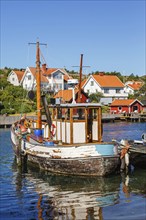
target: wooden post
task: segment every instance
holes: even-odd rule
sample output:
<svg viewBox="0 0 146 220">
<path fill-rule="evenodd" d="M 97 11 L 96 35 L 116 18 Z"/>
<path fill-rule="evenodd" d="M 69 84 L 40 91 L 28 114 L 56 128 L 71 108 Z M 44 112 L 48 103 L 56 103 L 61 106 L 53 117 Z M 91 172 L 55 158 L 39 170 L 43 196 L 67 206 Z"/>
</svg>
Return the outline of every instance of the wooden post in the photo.
<svg viewBox="0 0 146 220">
<path fill-rule="evenodd" d="M 70 144 L 73 144 L 73 108 L 70 108 Z"/>
<path fill-rule="evenodd" d="M 99 107 L 98 110 L 98 119 L 97 117 L 98 125 L 98 141 L 101 142 L 102 140 L 102 124 L 101 120 L 102 116 L 101 107 Z"/>
<path fill-rule="evenodd" d="M 85 108 L 85 132 L 86 138 L 86 142 L 87 144 L 89 139 L 88 136 L 88 131 L 87 133 L 88 129 L 88 110 L 89 109 Z"/>
</svg>

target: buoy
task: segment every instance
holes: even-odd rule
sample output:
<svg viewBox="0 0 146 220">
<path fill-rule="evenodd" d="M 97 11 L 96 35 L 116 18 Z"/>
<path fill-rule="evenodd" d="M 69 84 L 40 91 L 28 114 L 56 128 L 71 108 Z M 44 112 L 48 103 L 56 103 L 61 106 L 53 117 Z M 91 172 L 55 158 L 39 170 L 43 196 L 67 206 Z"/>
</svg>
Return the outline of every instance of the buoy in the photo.
<svg viewBox="0 0 146 220">
<path fill-rule="evenodd" d="M 52 136 L 55 136 L 56 132 L 56 127 L 53 123 L 51 126 L 51 132 Z"/>
</svg>

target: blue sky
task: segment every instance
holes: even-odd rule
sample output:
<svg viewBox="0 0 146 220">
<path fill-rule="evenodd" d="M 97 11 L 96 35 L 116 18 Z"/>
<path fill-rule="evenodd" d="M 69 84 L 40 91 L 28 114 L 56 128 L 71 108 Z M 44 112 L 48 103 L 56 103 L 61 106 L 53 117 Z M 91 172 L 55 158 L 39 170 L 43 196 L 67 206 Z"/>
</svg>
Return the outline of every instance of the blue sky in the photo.
<svg viewBox="0 0 146 220">
<path fill-rule="evenodd" d="M 41 43 L 47 43 L 47 47 L 42 46 L 41 49 L 44 59 L 41 63 L 46 62 L 49 67 L 67 68 L 69 70 L 79 71 L 79 67 L 72 67 L 80 65 L 80 54 L 84 54 L 83 59 L 83 65 L 91 67 L 87 68 L 83 68 L 83 73 L 87 74 L 93 71 L 118 71 L 125 75 L 129 75 L 132 73 L 141 76 L 146 73 L 146 14 L 145 12 L 146 4 L 145 0 L 129 0 L 99 1 L 95 0 L 77 1 L 60 1 L 27 0 L 25 1 L 1 0 L 1 16 L 0 21 L 1 35 L 0 52 L 1 50 L 0 68 L 8 67 L 13 68 L 25 68 L 28 66 L 35 66 L 35 45 L 28 46 L 28 42 L 36 42 L 38 38 Z"/>
</svg>

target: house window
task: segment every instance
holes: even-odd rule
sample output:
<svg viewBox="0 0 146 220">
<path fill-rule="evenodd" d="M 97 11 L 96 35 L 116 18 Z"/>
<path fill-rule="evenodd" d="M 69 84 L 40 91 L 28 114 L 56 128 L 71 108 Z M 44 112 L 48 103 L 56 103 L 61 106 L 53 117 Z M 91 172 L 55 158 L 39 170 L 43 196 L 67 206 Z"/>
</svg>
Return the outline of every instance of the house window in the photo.
<svg viewBox="0 0 146 220">
<path fill-rule="evenodd" d="M 31 75 L 28 75 L 28 80 L 31 80 Z"/>
<path fill-rule="evenodd" d="M 58 84 L 57 87 L 58 90 L 61 90 L 62 88 L 62 84 Z"/>
<path fill-rule="evenodd" d="M 104 93 L 107 94 L 109 93 L 109 89 L 104 89 Z"/>
<path fill-rule="evenodd" d="M 91 81 L 91 84 L 89 85 L 94 86 L 94 81 Z"/>
<path fill-rule="evenodd" d="M 54 74 L 54 79 L 62 79 L 62 74 L 60 73 L 56 74 Z"/>
<path fill-rule="evenodd" d="M 116 89 L 116 93 L 120 93 L 120 89 Z"/>
<path fill-rule="evenodd" d="M 15 81 L 15 78 L 12 78 L 12 81 Z"/>
</svg>

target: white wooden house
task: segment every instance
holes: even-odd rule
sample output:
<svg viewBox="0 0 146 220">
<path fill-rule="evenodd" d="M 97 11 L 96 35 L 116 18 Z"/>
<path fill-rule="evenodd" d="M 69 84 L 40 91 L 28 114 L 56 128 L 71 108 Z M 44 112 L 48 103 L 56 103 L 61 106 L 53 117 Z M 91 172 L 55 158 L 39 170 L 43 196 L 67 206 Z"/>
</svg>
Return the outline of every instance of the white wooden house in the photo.
<svg viewBox="0 0 146 220">
<path fill-rule="evenodd" d="M 46 64 L 43 64 L 41 70 L 41 88 L 46 91 L 50 91 L 57 92 L 62 89 L 65 89 L 66 83 L 67 85 L 67 80 L 70 78 L 68 74 L 64 69 L 54 68 L 46 68 Z M 29 90 L 34 90 L 36 87 L 36 68 L 32 67 L 27 67 L 24 75 L 21 81 L 21 83 L 24 89 Z"/>
<path fill-rule="evenodd" d="M 72 79 L 71 78 L 68 73 L 67 73 L 65 69 L 61 68 L 47 68 L 45 63 L 44 65 L 43 63 L 42 68 L 42 72 L 44 76 L 48 79 L 50 88 L 52 91 L 57 92 L 60 90 L 68 89 L 67 88 L 67 83 L 68 79 Z"/>
<path fill-rule="evenodd" d="M 24 89 L 29 90 L 35 90 L 36 88 L 36 68 L 32 67 L 27 67 L 25 71 L 24 75 L 21 81 L 21 84 Z M 45 91 L 49 86 L 49 82 L 46 77 L 42 74 L 42 71 L 41 74 L 41 89 L 42 87 Z"/>
<path fill-rule="evenodd" d="M 134 95 L 134 93 L 138 91 L 143 85 L 143 82 L 137 81 L 127 81 L 125 84 L 125 89 L 124 89 L 126 93 Z"/>
<path fill-rule="evenodd" d="M 9 74 L 7 78 L 7 82 L 8 81 L 15 86 L 20 86 L 20 83 L 24 74 L 24 69 L 23 71 L 19 70 L 12 70 Z"/>
<path fill-rule="evenodd" d="M 112 102 L 113 99 L 127 99 L 128 95 L 129 94 L 124 91 L 124 85 L 118 77 L 114 75 L 105 75 L 102 73 L 98 74 L 100 75 L 90 75 L 87 80 L 85 80 L 82 84 L 82 88 L 84 91 L 85 92 L 89 94 L 89 95 L 93 93 L 97 93 L 99 92 L 103 94 L 103 98 L 101 98 L 101 102 L 104 104 L 108 104 Z"/>
</svg>

